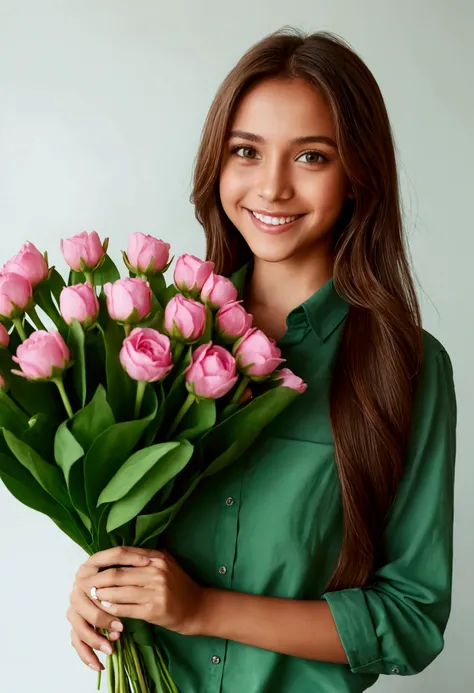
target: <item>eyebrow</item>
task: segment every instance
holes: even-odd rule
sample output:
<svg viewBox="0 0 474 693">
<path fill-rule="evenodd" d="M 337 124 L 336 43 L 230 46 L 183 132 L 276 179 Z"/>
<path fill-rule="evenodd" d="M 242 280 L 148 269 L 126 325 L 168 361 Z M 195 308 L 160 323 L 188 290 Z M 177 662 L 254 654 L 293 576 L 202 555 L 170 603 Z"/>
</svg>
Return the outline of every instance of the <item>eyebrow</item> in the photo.
<svg viewBox="0 0 474 693">
<path fill-rule="evenodd" d="M 299 145 L 313 143 L 323 143 L 337 149 L 337 144 L 332 138 L 322 135 L 310 135 L 295 138 L 291 140 L 290 144 L 297 144 Z M 235 137 L 248 140 L 257 143 L 265 143 L 265 139 L 259 135 L 239 130 L 232 130 L 229 135 L 229 139 Z"/>
</svg>

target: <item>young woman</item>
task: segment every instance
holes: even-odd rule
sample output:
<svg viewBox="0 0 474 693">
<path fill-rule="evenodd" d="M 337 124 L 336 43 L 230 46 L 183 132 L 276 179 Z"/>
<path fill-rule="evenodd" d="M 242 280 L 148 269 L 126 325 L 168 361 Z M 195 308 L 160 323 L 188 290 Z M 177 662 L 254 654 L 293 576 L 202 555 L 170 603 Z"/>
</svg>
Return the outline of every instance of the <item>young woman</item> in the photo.
<svg viewBox="0 0 474 693">
<path fill-rule="evenodd" d="M 154 624 L 169 656 L 171 674 L 182 693 L 296 693 L 363 691 L 382 674 L 410 675 L 422 671 L 441 651 L 451 603 L 452 545 L 456 404 L 451 361 L 443 346 L 423 329 L 403 236 L 393 139 L 383 99 L 371 72 L 344 42 L 330 34 L 282 31 L 267 37 L 248 51 L 223 82 L 210 109 L 197 158 L 192 199 L 207 238 L 207 255 L 218 273 L 232 275 L 255 324 L 277 340 L 288 365 L 309 384 L 306 393 L 267 429 L 247 457 L 201 484 L 163 537 L 165 552 L 125 548 L 99 552 L 79 568 L 68 611 L 73 644 L 84 663 L 103 668 L 93 650 L 109 644 L 92 626 L 107 628 L 117 640 L 122 616 L 140 618 Z M 90 600 L 90 586 L 96 586 L 99 601 Z M 119 563 L 128 568 L 98 572 Z"/>
</svg>

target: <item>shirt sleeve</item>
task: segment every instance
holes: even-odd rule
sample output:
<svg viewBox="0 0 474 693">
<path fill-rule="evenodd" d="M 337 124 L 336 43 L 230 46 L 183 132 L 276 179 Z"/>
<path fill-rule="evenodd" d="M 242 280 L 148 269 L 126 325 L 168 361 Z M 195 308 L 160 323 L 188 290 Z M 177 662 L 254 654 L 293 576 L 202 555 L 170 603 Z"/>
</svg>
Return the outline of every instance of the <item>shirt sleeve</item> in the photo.
<svg viewBox="0 0 474 693">
<path fill-rule="evenodd" d="M 389 516 L 385 536 L 387 563 L 378 570 L 370 586 L 326 593 L 322 598 L 327 601 L 353 673 L 410 675 L 420 672 L 432 662 L 445 646 L 443 637 L 451 608 L 454 474 L 457 411 L 451 360 L 443 348 L 424 363 L 414 403 L 413 421 L 405 471 Z"/>
</svg>

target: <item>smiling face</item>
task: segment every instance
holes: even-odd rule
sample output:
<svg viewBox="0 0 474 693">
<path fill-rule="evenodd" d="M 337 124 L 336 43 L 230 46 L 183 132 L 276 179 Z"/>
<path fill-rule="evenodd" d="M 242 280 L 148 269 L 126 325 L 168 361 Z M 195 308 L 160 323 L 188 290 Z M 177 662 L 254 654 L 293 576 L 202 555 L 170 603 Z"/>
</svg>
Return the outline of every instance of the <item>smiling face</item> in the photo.
<svg viewBox="0 0 474 693">
<path fill-rule="evenodd" d="M 334 126 L 329 107 L 314 87 L 302 80 L 269 79 L 253 87 L 242 99 L 231 122 L 222 158 L 219 186 L 221 201 L 224 211 L 241 234 L 256 257 L 269 262 L 278 262 L 299 256 L 330 254 L 332 245 L 331 231 L 339 217 L 346 199 L 349 195 L 349 183 L 337 150 Z"/>
</svg>

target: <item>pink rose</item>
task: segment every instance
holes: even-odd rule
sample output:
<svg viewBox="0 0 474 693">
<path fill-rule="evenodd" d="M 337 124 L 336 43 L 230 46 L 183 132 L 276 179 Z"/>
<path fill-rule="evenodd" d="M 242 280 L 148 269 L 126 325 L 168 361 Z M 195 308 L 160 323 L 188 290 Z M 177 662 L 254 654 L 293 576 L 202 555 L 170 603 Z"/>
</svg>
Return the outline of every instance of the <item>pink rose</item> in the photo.
<svg viewBox="0 0 474 693">
<path fill-rule="evenodd" d="M 274 371 L 286 359 L 280 359 L 281 351 L 276 345 L 275 340 L 267 337 L 262 331 L 257 328 L 251 328 L 247 332 L 234 346 L 233 353 L 236 359 L 238 369 L 255 380 L 264 379 Z"/>
<path fill-rule="evenodd" d="M 59 377 L 68 366 L 71 356 L 68 348 L 58 331 L 54 330 L 50 332 L 39 330 L 30 335 L 18 348 L 13 360 L 21 366 L 21 371 L 11 369 L 12 373 L 25 377 L 30 380 L 44 380 Z"/>
<path fill-rule="evenodd" d="M 10 319 L 21 316 L 29 306 L 32 296 L 32 287 L 28 279 L 21 275 L 11 272 L 0 274 L 0 319 Z"/>
<path fill-rule="evenodd" d="M 186 370 L 185 374 L 186 386 L 189 392 L 199 397 L 211 399 L 217 399 L 228 393 L 239 379 L 236 373 L 236 362 L 232 355 L 223 347 L 215 346 L 211 342 L 200 346 L 194 351 L 191 364 Z"/>
<path fill-rule="evenodd" d="M 274 379 L 277 380 L 281 380 L 280 385 L 297 391 L 301 394 L 305 392 L 307 388 L 307 384 L 298 376 L 293 373 L 290 369 L 286 368 L 282 368 L 281 370 L 275 372 Z"/>
<path fill-rule="evenodd" d="M 102 259 L 105 253 L 104 248 L 96 231 L 92 231 L 91 233 L 83 232 L 66 239 L 61 240 L 60 246 L 66 262 L 72 270 L 79 272 L 94 270 Z"/>
<path fill-rule="evenodd" d="M 7 348 L 9 344 L 10 339 L 8 331 L 2 323 L 0 323 L 0 348 Z"/>
<path fill-rule="evenodd" d="M 143 233 L 137 232 L 130 234 L 126 256 L 130 268 L 134 273 L 151 274 L 162 271 L 166 266 L 169 260 L 169 256 L 170 244 Z"/>
<path fill-rule="evenodd" d="M 110 316 L 116 321 L 130 324 L 139 322 L 151 313 L 152 299 L 152 292 L 148 282 L 136 277 L 137 278 L 126 278 L 115 281 L 113 284 L 109 282 L 105 284 L 103 288 L 107 298 L 107 305 Z"/>
<path fill-rule="evenodd" d="M 191 299 L 186 298 L 180 294 L 176 294 L 168 303 L 165 309 L 164 324 L 166 332 L 174 339 L 191 343 L 200 338 L 204 331 L 206 322 L 206 309 L 204 305 Z"/>
<path fill-rule="evenodd" d="M 175 268 L 174 275 L 174 283 L 180 292 L 187 293 L 199 294 L 204 284 L 213 270 L 214 266 L 214 262 L 205 262 L 191 255 L 184 254 L 178 258 Z"/>
<path fill-rule="evenodd" d="M 227 278 L 220 275 L 216 275 L 212 271 L 208 278 L 204 284 L 201 293 L 201 300 L 205 303 L 210 305 L 214 309 L 220 308 L 225 304 L 231 301 L 236 301 L 238 294 L 237 290 L 231 281 Z"/>
<path fill-rule="evenodd" d="M 26 242 L 21 248 L 18 254 L 9 260 L 3 267 L 3 272 L 7 273 L 12 272 L 20 275 L 29 280 L 33 287 L 47 278 L 49 272 L 47 263 L 44 257 L 36 247 L 30 242 Z"/>
<path fill-rule="evenodd" d="M 216 316 L 216 326 L 218 333 L 222 340 L 228 343 L 232 343 L 245 334 L 250 329 L 253 320 L 253 316 L 245 310 L 240 301 L 230 301 L 223 306 L 218 312 Z"/>
<path fill-rule="evenodd" d="M 70 325 L 74 318 L 86 328 L 94 324 L 97 320 L 99 312 L 99 303 L 94 290 L 87 281 L 85 284 L 79 284 L 63 288 L 60 295 L 60 312 L 66 323 Z"/>
<path fill-rule="evenodd" d="M 168 337 L 151 328 L 138 328 L 132 330 L 129 336 L 125 338 L 119 355 L 120 362 L 130 377 L 136 381 L 155 382 L 161 380 L 169 373 L 173 366 L 172 362 L 170 342 Z"/>
</svg>

